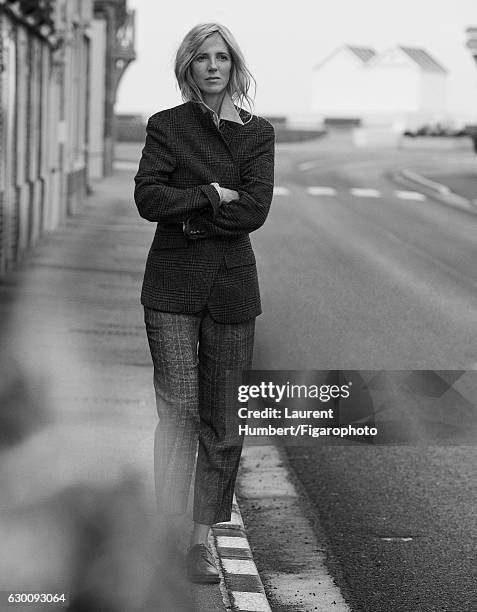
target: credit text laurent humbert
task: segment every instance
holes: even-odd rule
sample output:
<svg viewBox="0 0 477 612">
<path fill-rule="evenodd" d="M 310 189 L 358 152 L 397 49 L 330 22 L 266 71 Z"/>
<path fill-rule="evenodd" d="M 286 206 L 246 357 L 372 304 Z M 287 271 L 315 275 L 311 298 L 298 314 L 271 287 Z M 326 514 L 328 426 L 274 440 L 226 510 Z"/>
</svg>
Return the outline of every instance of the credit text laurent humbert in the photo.
<svg viewBox="0 0 477 612">
<path fill-rule="evenodd" d="M 267 408 L 260 410 L 250 410 L 245 407 L 241 407 L 238 411 L 239 418 L 248 419 L 246 418 L 263 419 L 279 419 L 283 418 L 288 419 L 333 419 L 333 409 L 321 410 L 293 410 L 286 407 L 283 409 L 271 408 Z"/>
</svg>

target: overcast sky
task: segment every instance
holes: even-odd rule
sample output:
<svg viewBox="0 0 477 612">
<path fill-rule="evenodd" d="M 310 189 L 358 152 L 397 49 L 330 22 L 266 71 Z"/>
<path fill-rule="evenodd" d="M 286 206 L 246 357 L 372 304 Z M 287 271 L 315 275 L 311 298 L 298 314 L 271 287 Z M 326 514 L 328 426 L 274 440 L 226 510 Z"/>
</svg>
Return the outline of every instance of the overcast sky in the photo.
<svg viewBox="0 0 477 612">
<path fill-rule="evenodd" d="M 284 3 L 260 0 L 128 0 L 128 7 L 136 10 L 136 40 L 137 60 L 130 65 L 119 86 L 116 112 L 138 112 L 146 115 L 182 103 L 173 74 L 173 62 L 176 49 L 186 32 L 199 22 L 216 21 L 229 27 L 235 36 L 257 81 L 256 112 L 260 114 L 293 114 L 308 112 L 310 104 L 310 83 L 313 66 L 331 51 L 343 44 L 370 46 L 380 51 L 396 44 L 423 47 L 450 71 L 449 109 L 477 119 L 477 66 L 465 46 L 467 27 L 477 26 L 477 0 L 296 0 Z"/>
</svg>

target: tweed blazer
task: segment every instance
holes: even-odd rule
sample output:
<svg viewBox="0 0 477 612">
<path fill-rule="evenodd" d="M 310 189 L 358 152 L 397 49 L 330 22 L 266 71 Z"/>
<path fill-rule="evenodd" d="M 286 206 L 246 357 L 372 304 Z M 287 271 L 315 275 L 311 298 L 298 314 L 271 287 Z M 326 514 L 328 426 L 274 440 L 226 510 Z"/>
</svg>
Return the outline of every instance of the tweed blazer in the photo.
<svg viewBox="0 0 477 612">
<path fill-rule="evenodd" d="M 272 200 L 274 176 L 274 129 L 268 121 L 256 115 L 244 125 L 224 120 L 219 131 L 209 112 L 205 113 L 195 101 L 186 103 L 154 114 L 148 119 L 146 140 L 135 181 L 135 200 L 140 216 L 158 225 L 147 258 L 140 303 L 148 307 L 169 312 L 196 313 L 207 307 L 215 320 L 222 323 L 241 322 L 261 314 L 261 306 L 255 257 L 248 234 L 264 225 Z M 239 201 L 222 204 L 213 182 L 239 192 Z M 238 109 L 242 121 L 249 115 L 242 109 Z"/>
</svg>

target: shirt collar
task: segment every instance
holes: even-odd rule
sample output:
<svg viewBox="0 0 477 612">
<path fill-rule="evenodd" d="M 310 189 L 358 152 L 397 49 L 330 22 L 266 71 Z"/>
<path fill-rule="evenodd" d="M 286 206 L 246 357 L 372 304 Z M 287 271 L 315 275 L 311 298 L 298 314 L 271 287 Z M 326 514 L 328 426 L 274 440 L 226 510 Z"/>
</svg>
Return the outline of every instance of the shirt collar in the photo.
<svg viewBox="0 0 477 612">
<path fill-rule="evenodd" d="M 204 113 L 205 112 L 210 111 L 215 122 L 217 126 L 220 120 L 225 120 L 234 122 L 243 125 L 243 122 L 235 106 L 229 93 L 225 92 L 220 109 L 220 113 L 219 115 L 209 107 L 205 103 L 201 102 L 200 105 Z"/>
</svg>

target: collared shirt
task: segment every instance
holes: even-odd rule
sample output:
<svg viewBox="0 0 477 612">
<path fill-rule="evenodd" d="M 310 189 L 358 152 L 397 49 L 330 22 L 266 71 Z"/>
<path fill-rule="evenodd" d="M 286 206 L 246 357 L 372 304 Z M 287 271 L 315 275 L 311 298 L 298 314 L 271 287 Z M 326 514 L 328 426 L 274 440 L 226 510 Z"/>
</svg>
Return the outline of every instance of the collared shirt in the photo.
<svg viewBox="0 0 477 612">
<path fill-rule="evenodd" d="M 229 93 L 225 92 L 219 112 L 219 115 L 212 109 L 204 103 L 200 103 L 203 112 L 211 112 L 213 120 L 216 126 L 220 129 L 220 121 L 225 120 L 234 122 L 243 125 L 243 122 L 237 110 L 234 105 L 231 97 Z"/>
</svg>

